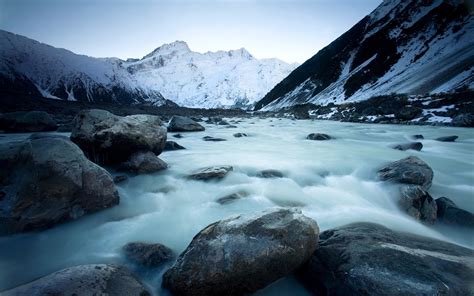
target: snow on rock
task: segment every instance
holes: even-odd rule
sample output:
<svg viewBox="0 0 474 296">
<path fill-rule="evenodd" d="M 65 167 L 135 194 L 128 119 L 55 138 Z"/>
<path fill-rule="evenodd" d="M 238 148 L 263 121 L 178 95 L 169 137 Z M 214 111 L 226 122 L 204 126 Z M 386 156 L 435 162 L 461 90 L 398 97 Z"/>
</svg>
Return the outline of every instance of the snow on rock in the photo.
<svg viewBox="0 0 474 296">
<path fill-rule="evenodd" d="M 277 59 L 255 59 L 246 49 L 200 53 L 191 51 L 186 43 L 181 40 L 170 44 L 166 44 L 158 48 L 141 60 L 123 63 L 129 72 L 148 89 L 158 90 L 167 98 L 182 106 L 206 108 L 224 107 L 244 107 L 249 106 L 261 98 L 276 84 L 291 72 L 297 66 L 288 64 Z"/>
</svg>

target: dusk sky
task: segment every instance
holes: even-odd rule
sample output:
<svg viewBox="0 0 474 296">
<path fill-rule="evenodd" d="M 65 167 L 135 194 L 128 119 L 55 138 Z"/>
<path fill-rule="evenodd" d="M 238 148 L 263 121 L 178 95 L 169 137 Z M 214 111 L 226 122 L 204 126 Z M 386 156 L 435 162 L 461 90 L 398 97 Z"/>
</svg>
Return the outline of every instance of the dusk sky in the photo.
<svg viewBox="0 0 474 296">
<path fill-rule="evenodd" d="M 268 58 L 275 57 L 288 62 L 303 62 L 332 41 L 377 7 L 382 1 L 378 0 L 176 0 L 172 1 L 150 0 L 0 0 L 0 29 L 23 35 L 54 46 L 68 49 L 78 53 L 98 57 L 140 58 L 162 44 L 180 40 L 186 41 L 192 50 L 200 52 L 245 48 L 257 58 Z"/>
</svg>

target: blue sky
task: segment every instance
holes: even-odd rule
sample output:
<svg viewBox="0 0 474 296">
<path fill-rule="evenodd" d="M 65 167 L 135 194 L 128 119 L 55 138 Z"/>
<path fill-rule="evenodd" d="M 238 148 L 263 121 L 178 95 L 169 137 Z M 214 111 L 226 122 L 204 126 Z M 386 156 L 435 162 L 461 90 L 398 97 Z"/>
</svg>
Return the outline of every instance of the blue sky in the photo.
<svg viewBox="0 0 474 296">
<path fill-rule="evenodd" d="M 245 48 L 257 58 L 267 58 L 276 57 L 288 62 L 303 62 L 351 27 L 380 4 L 382 0 L 177 0 L 0 0 L 0 29 L 10 31 L 58 47 L 66 48 L 77 53 L 98 57 L 140 58 L 162 44 L 180 40 L 186 41 L 192 50 L 200 52 Z"/>
</svg>

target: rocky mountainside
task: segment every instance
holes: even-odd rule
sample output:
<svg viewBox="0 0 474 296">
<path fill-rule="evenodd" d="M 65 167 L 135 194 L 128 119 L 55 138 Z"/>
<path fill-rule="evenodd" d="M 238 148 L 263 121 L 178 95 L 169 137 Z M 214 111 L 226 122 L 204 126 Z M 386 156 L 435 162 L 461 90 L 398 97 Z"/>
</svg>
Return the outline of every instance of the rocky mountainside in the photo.
<svg viewBox="0 0 474 296">
<path fill-rule="evenodd" d="M 146 103 L 156 105 L 162 105 L 167 103 L 159 91 L 143 88 L 140 83 L 121 66 L 121 61 L 117 59 L 100 59 L 76 54 L 67 50 L 53 47 L 15 34 L 0 30 L 0 85 L 2 92 L 16 94 L 26 94 L 48 98 L 75 101 L 133 103 Z"/>
<path fill-rule="evenodd" d="M 337 39 L 304 63 L 278 84 L 261 100 L 256 105 L 256 109 L 273 110 L 294 105 L 310 103 L 322 105 L 361 101 L 376 96 L 398 93 L 413 95 L 447 92 L 461 88 L 474 88 L 474 17 L 469 9 L 466 1 L 458 0 L 436 0 L 420 1 L 386 0 L 374 11 Z"/>
<path fill-rule="evenodd" d="M 227 51 L 209 52 L 203 54 L 191 51 L 185 42 L 179 41 L 161 46 L 141 59 L 129 59 L 125 61 L 115 58 L 96 58 L 76 54 L 67 50 L 53 47 L 15 34 L 0 30 L 0 89 L 4 93 L 40 96 L 47 98 L 75 101 L 134 103 L 145 103 L 154 105 L 177 104 L 187 107 L 212 108 L 221 107 L 250 107 L 276 84 L 289 74 L 296 66 L 287 64 L 277 59 L 256 59 L 244 49 Z"/>
</svg>

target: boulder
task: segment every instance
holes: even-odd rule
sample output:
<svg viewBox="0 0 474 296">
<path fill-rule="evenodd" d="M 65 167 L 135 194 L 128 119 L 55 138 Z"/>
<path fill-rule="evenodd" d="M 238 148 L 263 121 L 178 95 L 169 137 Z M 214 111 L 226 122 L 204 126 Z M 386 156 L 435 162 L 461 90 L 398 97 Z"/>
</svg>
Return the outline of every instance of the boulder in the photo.
<svg viewBox="0 0 474 296">
<path fill-rule="evenodd" d="M 414 139 L 424 139 L 424 136 L 420 134 L 416 134 L 411 137 Z"/>
<path fill-rule="evenodd" d="M 436 199 L 437 209 L 437 214 L 439 221 L 440 221 L 446 224 L 468 228 L 474 230 L 474 214 L 460 208 L 451 200 L 445 197 L 441 197 Z"/>
<path fill-rule="evenodd" d="M 222 141 L 226 141 L 226 139 L 221 138 L 217 138 L 209 136 L 207 136 L 203 137 L 204 142 L 205 141 L 218 142 Z"/>
<path fill-rule="evenodd" d="M 306 139 L 313 140 L 329 140 L 332 138 L 329 135 L 321 133 L 312 133 L 308 135 Z"/>
<path fill-rule="evenodd" d="M 412 143 L 408 143 L 398 144 L 394 146 L 393 145 L 393 149 L 404 151 L 411 149 L 412 150 L 421 151 L 422 147 L 423 149 L 423 144 L 420 142 L 410 142 Z"/>
<path fill-rule="evenodd" d="M 420 220 L 429 224 L 433 224 L 436 220 L 437 216 L 437 205 L 433 198 L 425 191 L 419 186 L 413 185 L 409 185 L 407 186 L 403 186 L 399 189 L 401 194 L 399 204 L 401 208 L 405 211 L 411 216 L 418 220 Z"/>
<path fill-rule="evenodd" d="M 124 245 L 123 250 L 127 258 L 131 261 L 139 265 L 147 267 L 157 267 L 161 265 L 165 262 L 170 260 L 173 258 L 173 254 L 172 250 L 165 246 L 161 244 L 157 243 L 134 242 Z"/>
<path fill-rule="evenodd" d="M 285 276 L 290 274 L 307 261 L 317 247 L 319 230 L 315 221 L 305 216 L 298 210 L 278 209 L 261 213 L 254 216 L 238 216 L 211 224 L 198 233 L 187 248 L 179 257 L 176 263 L 163 275 L 163 286 L 168 289 L 175 295 L 246 295 L 254 292 Z"/>
<path fill-rule="evenodd" d="M 474 281 L 474 254 L 472 250 L 442 241 L 401 232 L 393 231 L 383 226 L 371 223 L 355 223 L 325 231 L 321 233 L 319 247 L 308 262 L 298 272 L 298 278 L 313 295 L 363 295 L 367 296 L 390 295 L 471 295 Z"/>
<path fill-rule="evenodd" d="M 203 126 L 191 119 L 186 117 L 180 116 L 173 116 L 170 120 L 168 126 L 168 131 L 173 132 L 185 132 L 200 131 L 204 131 L 205 129 Z"/>
<path fill-rule="evenodd" d="M 133 115 L 122 117 L 114 115 L 108 111 L 100 110 L 86 110 L 80 112 L 75 118 L 73 122 L 73 129 L 71 135 L 71 140 L 80 146 L 90 160 L 100 164 L 118 164 L 127 161 L 131 155 L 137 152 L 152 152 L 158 156 L 163 150 L 165 145 L 167 134 L 166 130 L 158 116 L 146 115 Z"/>
<path fill-rule="evenodd" d="M 57 124 L 55 120 L 47 112 L 41 111 L 30 111 L 28 112 L 16 112 L 0 114 L 0 130 L 7 132 L 32 132 L 49 131 L 53 131 L 57 129 Z"/>
<path fill-rule="evenodd" d="M 181 150 L 186 148 L 173 141 L 166 141 L 164 149 L 164 151 L 168 151 Z"/>
<path fill-rule="evenodd" d="M 243 191 L 239 191 L 219 198 L 215 201 L 218 203 L 222 205 L 228 204 L 240 199 L 248 196 L 249 195 L 247 192 Z"/>
<path fill-rule="evenodd" d="M 257 173 L 257 177 L 264 178 L 282 178 L 284 177 L 283 173 L 277 170 L 271 169 L 267 169 L 269 170 L 263 170 Z"/>
<path fill-rule="evenodd" d="M 136 174 L 148 174 L 157 172 L 166 169 L 168 166 L 164 161 L 160 159 L 152 152 L 138 152 L 131 155 L 128 161 L 120 165 L 118 169 L 120 171 L 125 171 Z"/>
<path fill-rule="evenodd" d="M 15 233 L 49 228 L 63 222 L 76 219 L 86 214 L 108 208 L 119 203 L 119 197 L 111 176 L 107 171 L 87 159 L 79 147 L 70 141 L 60 138 L 41 138 L 37 139 L 0 144 L 0 191 L 4 192 L 5 196 L 0 202 L 0 232 Z"/>
<path fill-rule="evenodd" d="M 151 295 L 140 281 L 136 278 L 134 274 L 125 267 L 121 266 L 104 264 L 92 264 L 88 265 L 81 265 L 67 268 L 53 273 L 21 286 L 1 293 L 4 296 L 21 296 L 25 295 L 32 296 L 59 295 L 75 295 L 79 296 L 92 295 L 131 296 L 146 296 Z"/>
<path fill-rule="evenodd" d="M 394 182 L 398 183 L 407 184 L 420 185 L 424 190 L 428 190 L 432 184 L 433 174 L 433 170 L 423 161 L 417 157 L 413 156 L 409 156 L 409 157 L 393 162 L 380 169 L 378 172 L 378 175 L 381 180 Z"/>
<path fill-rule="evenodd" d="M 238 138 L 243 137 L 247 137 L 247 134 L 245 133 L 234 133 L 233 136 Z"/>
<path fill-rule="evenodd" d="M 441 137 L 435 139 L 436 141 L 447 142 L 453 142 L 459 137 L 455 135 L 451 136 L 447 136 Z"/>
<path fill-rule="evenodd" d="M 174 134 L 173 137 L 178 138 L 183 138 L 183 136 L 182 135 L 178 133 L 179 134 Z"/>
<path fill-rule="evenodd" d="M 194 172 L 187 176 L 189 178 L 187 179 L 198 180 L 203 180 L 220 179 L 224 178 L 229 172 L 233 171 L 233 167 L 231 166 L 212 166 L 214 167 L 210 167 L 202 168 Z"/>
<path fill-rule="evenodd" d="M 461 114 L 456 116 L 452 119 L 451 125 L 452 124 L 453 126 L 462 127 L 474 127 L 474 115 L 472 114 Z"/>
</svg>

